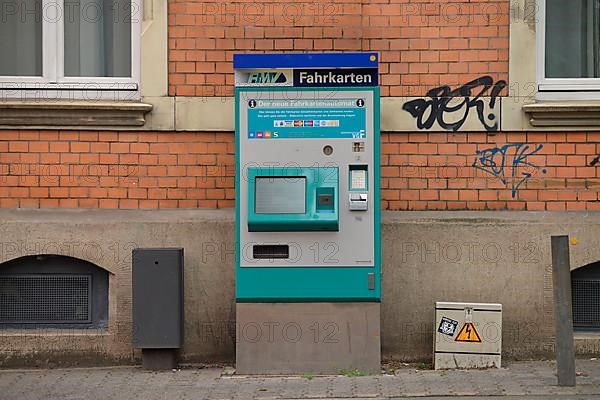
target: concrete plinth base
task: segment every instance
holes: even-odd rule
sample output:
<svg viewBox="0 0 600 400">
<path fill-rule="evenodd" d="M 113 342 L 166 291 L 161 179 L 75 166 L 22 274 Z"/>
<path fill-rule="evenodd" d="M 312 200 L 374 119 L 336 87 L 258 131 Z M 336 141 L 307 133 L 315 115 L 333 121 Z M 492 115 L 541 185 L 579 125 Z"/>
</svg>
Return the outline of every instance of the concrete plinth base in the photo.
<svg viewBox="0 0 600 400">
<path fill-rule="evenodd" d="M 449 353 L 436 353 L 434 359 L 434 369 L 438 370 L 443 369 L 466 369 L 489 368 L 501 368 L 501 355 L 471 354 Z"/>
<path fill-rule="evenodd" d="M 167 370 L 172 369 L 177 367 L 177 349 L 142 349 L 142 365 L 144 369 L 155 370 Z"/>
<path fill-rule="evenodd" d="M 366 373 L 379 373 L 381 352 L 380 339 L 380 303 L 238 303 L 236 309 L 237 322 L 236 359 L 236 370 L 238 374 L 337 374 L 343 369 L 353 368 Z"/>
</svg>

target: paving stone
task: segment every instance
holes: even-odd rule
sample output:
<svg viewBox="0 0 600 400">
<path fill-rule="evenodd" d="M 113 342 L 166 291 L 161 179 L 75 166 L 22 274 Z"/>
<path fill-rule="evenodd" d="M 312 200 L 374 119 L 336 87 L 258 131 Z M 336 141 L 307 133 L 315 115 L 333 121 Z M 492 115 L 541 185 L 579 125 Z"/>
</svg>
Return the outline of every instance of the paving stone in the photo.
<svg viewBox="0 0 600 400">
<path fill-rule="evenodd" d="M 0 400 L 44 400 L 61 399 L 72 400 L 87 399 L 117 400 L 140 399 L 149 400 L 158 399 L 223 400 L 228 399 L 255 400 L 310 399 L 386 399 L 431 396 L 460 398 L 464 396 L 516 396 L 529 395 L 570 399 L 590 399 L 600 395 L 600 361 L 577 360 L 577 368 L 584 373 L 577 377 L 576 388 L 557 387 L 555 373 L 556 365 L 552 362 L 528 362 L 510 363 L 506 368 L 477 371 L 439 371 L 404 369 L 396 371 L 395 375 L 384 375 L 353 377 L 340 376 L 290 377 L 262 377 L 222 375 L 222 368 L 188 369 L 163 372 L 150 372 L 137 367 L 127 367 L 83 369 L 29 370 L 0 370 Z"/>
</svg>

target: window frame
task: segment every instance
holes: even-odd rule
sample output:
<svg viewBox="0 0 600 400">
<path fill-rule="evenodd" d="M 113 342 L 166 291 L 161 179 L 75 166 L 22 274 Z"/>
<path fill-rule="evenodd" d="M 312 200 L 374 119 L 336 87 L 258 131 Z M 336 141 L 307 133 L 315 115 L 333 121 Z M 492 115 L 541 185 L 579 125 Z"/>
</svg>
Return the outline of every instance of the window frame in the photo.
<svg viewBox="0 0 600 400">
<path fill-rule="evenodd" d="M 536 22 L 537 74 L 538 97 L 544 97 L 548 96 L 554 99 L 561 98 L 567 98 L 576 96 L 577 99 L 600 99 L 600 78 L 547 78 L 545 75 L 545 64 L 546 46 L 545 42 L 546 24 L 546 0 L 537 0 L 538 10 Z"/>
<path fill-rule="evenodd" d="M 40 91 L 44 91 L 44 96 L 55 97 L 90 98 L 89 91 L 100 91 L 93 99 L 100 99 L 119 97 L 123 96 L 129 99 L 139 99 L 140 95 L 141 69 L 141 41 L 143 12 L 142 7 L 143 0 L 131 0 L 131 77 L 64 77 L 64 0 L 42 0 L 42 76 L 0 76 L 0 97 L 28 97 Z M 45 11 L 54 7 L 61 10 L 61 18 L 55 21 L 51 21 L 46 18 Z"/>
</svg>

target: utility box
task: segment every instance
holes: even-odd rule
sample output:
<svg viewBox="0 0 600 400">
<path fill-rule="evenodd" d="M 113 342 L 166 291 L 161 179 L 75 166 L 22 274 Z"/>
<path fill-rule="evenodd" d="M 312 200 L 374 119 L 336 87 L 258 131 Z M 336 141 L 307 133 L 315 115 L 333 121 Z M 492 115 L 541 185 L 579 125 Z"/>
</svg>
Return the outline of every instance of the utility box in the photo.
<svg viewBox="0 0 600 400">
<path fill-rule="evenodd" d="M 434 346 L 435 351 L 434 358 L 434 369 L 465 369 L 476 368 L 501 367 L 502 323 L 502 304 L 478 303 L 436 302 Z"/>
<path fill-rule="evenodd" d="M 142 349 L 143 366 L 150 369 L 170 369 L 176 367 L 176 350 L 183 345 L 183 278 L 184 252 L 182 248 L 166 248 L 164 249 L 134 249 L 132 253 L 133 331 L 133 346 Z"/>
</svg>

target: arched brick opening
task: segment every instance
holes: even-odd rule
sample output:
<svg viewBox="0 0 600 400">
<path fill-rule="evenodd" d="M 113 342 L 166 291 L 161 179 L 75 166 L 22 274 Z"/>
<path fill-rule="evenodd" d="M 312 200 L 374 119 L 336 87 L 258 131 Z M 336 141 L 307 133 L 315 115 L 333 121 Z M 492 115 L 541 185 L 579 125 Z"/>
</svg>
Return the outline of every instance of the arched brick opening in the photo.
<svg viewBox="0 0 600 400">
<path fill-rule="evenodd" d="M 571 272 L 572 297 L 573 305 L 573 326 L 576 331 L 600 331 L 600 260 L 576 269 Z"/>
<path fill-rule="evenodd" d="M 49 328 L 72 329 L 108 329 L 109 272 L 91 262 L 68 256 L 46 254 L 25 256 L 10 260 L 0 264 L 0 329 L 32 329 Z"/>
</svg>

